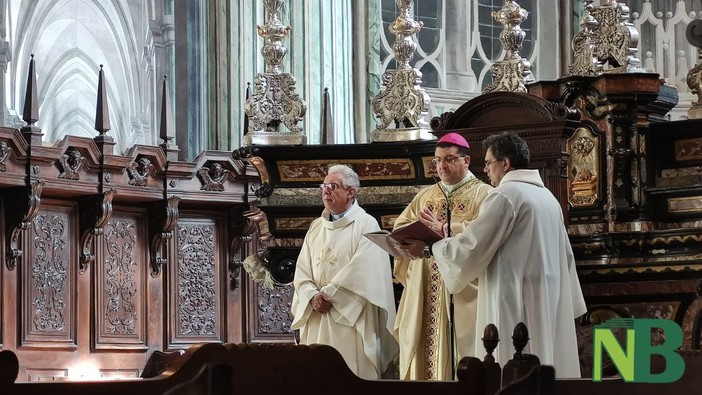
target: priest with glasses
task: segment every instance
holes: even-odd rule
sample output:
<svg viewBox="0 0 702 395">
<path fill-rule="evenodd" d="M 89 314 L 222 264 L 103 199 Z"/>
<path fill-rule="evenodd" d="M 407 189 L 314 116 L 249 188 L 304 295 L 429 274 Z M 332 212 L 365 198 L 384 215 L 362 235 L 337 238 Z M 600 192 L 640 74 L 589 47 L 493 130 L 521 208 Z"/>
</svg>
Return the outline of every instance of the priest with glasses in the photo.
<svg viewBox="0 0 702 395">
<path fill-rule="evenodd" d="M 424 258 L 412 260 L 405 258 L 396 258 L 394 262 L 394 276 L 404 287 L 393 332 L 400 345 L 399 370 L 401 380 L 452 380 L 456 364 L 463 356 L 473 356 L 475 333 L 477 285 L 470 284 L 452 297 L 446 288 L 431 254 L 427 251 Z M 478 215 L 479 207 L 492 187 L 476 178 L 470 170 L 469 144 L 459 133 L 448 133 L 438 140 L 433 161 L 440 180 L 437 184 L 421 189 L 396 220 L 394 227 L 399 228 L 419 219 L 444 237 L 460 233 Z M 455 318 L 451 310 L 455 306 Z"/>
<path fill-rule="evenodd" d="M 396 313 L 394 301 L 390 260 L 386 252 L 363 235 L 380 229 L 378 222 L 357 204 L 356 195 L 360 188 L 358 175 L 346 165 L 336 165 L 329 168 L 328 174 L 320 186 L 324 208 L 320 217 L 313 221 L 306 235 L 297 261 L 294 279 L 294 292 L 291 311 L 294 316 L 291 328 L 300 330 L 300 344 L 319 343 L 329 345 L 337 349 L 351 370 L 360 377 L 366 379 L 378 379 L 398 353 L 398 347 L 392 333 Z"/>
</svg>

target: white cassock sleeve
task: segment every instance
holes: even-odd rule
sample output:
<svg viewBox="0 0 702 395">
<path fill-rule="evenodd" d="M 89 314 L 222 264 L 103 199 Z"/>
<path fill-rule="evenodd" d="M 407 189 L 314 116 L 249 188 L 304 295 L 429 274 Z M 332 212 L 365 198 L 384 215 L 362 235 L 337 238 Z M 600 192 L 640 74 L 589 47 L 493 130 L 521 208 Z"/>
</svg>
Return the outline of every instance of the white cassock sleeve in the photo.
<svg viewBox="0 0 702 395">
<path fill-rule="evenodd" d="M 309 232 L 305 237 L 301 250 L 296 263 L 296 269 L 294 281 L 296 297 L 291 308 L 291 312 L 294 318 L 291 324 L 291 329 L 300 329 L 307 321 L 310 315 L 313 310 L 310 302 L 313 297 L 319 292 L 316 284 L 314 283 L 312 274 L 311 261 L 308 239 Z"/>
<path fill-rule="evenodd" d="M 508 238 L 514 226 L 515 212 L 513 204 L 504 194 L 495 190 L 488 194 L 481 206 L 478 216 L 459 234 L 454 237 L 444 239 L 439 241 L 431 247 L 440 273 L 448 290 L 453 294 L 461 292 L 467 285 L 485 271 L 498 250 Z"/>
</svg>

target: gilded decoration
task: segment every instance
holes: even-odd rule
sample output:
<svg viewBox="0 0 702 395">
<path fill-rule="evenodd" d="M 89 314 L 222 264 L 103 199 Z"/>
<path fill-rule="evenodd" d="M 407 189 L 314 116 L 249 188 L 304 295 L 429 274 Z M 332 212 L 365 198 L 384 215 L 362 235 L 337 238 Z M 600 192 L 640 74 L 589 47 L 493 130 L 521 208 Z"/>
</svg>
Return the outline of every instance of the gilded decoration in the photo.
<svg viewBox="0 0 702 395">
<path fill-rule="evenodd" d="M 391 180 L 413 178 L 415 177 L 415 169 L 411 160 L 407 158 L 399 158 L 395 159 L 381 159 L 377 160 L 357 159 L 340 160 L 338 163 L 348 165 L 358 174 L 361 181 L 368 180 Z M 293 182 L 316 181 L 322 182 L 326 176 L 329 168 L 332 164 L 327 160 L 290 160 L 290 161 L 277 161 L 278 171 L 282 182 Z"/>
<path fill-rule="evenodd" d="M 679 140 L 675 141 L 675 159 L 678 161 L 685 161 L 698 160 L 702 159 L 702 138 L 694 138 L 692 139 Z"/>
<path fill-rule="evenodd" d="M 427 265 L 423 265 L 427 269 L 426 277 L 428 281 L 425 295 L 423 320 L 426 324 L 424 331 L 425 331 L 425 375 L 424 379 L 429 380 L 437 380 L 439 371 L 442 367 L 438 360 L 439 356 L 440 318 L 444 310 L 443 301 L 443 283 L 435 260 L 431 257 Z"/>
<path fill-rule="evenodd" d="M 599 170 L 599 152 L 597 148 L 599 145 L 599 138 L 584 127 L 577 129 L 567 142 L 567 151 L 569 155 L 567 168 L 568 172 L 568 200 L 572 207 L 588 207 L 593 206 L 598 202 L 600 195 Z"/>
<path fill-rule="evenodd" d="M 392 230 L 393 228 L 398 215 L 384 215 L 380 217 L 380 227 L 383 229 L 388 230 Z"/>
<path fill-rule="evenodd" d="M 318 217 L 298 217 L 294 218 L 276 218 L 275 221 L 276 229 L 279 231 L 284 231 L 305 230 L 309 229 L 310 224 Z"/>
<path fill-rule="evenodd" d="M 702 196 L 694 196 L 690 197 L 676 198 L 671 198 L 667 200 L 668 212 L 677 214 L 682 213 L 698 213 L 702 212 Z"/>
</svg>

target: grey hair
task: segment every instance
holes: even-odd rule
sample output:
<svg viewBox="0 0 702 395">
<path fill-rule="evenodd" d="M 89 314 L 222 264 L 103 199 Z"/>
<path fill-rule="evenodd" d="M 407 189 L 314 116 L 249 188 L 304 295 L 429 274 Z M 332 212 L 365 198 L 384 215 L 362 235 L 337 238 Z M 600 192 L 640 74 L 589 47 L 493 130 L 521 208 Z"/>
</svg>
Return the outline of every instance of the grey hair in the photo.
<svg viewBox="0 0 702 395">
<path fill-rule="evenodd" d="M 345 187 L 350 187 L 355 189 L 357 194 L 360 189 L 360 183 L 359 178 L 356 172 L 348 166 L 340 164 L 332 165 L 328 170 L 328 175 L 335 174 L 340 174 L 343 183 Z"/>
</svg>

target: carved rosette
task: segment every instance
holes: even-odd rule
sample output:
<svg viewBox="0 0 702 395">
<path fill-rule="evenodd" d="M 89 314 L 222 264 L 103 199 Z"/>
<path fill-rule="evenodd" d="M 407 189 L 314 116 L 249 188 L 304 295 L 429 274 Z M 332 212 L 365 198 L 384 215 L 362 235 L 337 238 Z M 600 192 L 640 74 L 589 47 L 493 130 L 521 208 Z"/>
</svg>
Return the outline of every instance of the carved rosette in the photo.
<svg viewBox="0 0 702 395">
<path fill-rule="evenodd" d="M 494 63 L 491 67 L 491 72 L 493 81 L 482 93 L 487 93 L 496 91 L 527 92 L 525 84 L 533 80 L 530 68 L 530 63 L 519 55 L 525 37 L 525 33 L 521 28 L 520 24 L 527 18 L 528 12 L 512 0 L 506 0 L 504 5 L 500 10 L 491 12 L 495 20 L 503 25 L 503 29 L 500 35 L 500 40 L 506 52 L 503 59 Z"/>
<path fill-rule="evenodd" d="M 594 8 L 593 4 L 594 0 L 584 0 L 585 5 L 583 17 L 579 25 L 581 30 L 573 37 L 572 46 L 574 57 L 573 63 L 569 67 L 569 75 L 599 75 L 602 71 L 602 65 L 595 54 L 595 32 L 599 25 L 598 21 L 592 15 Z"/>
</svg>

